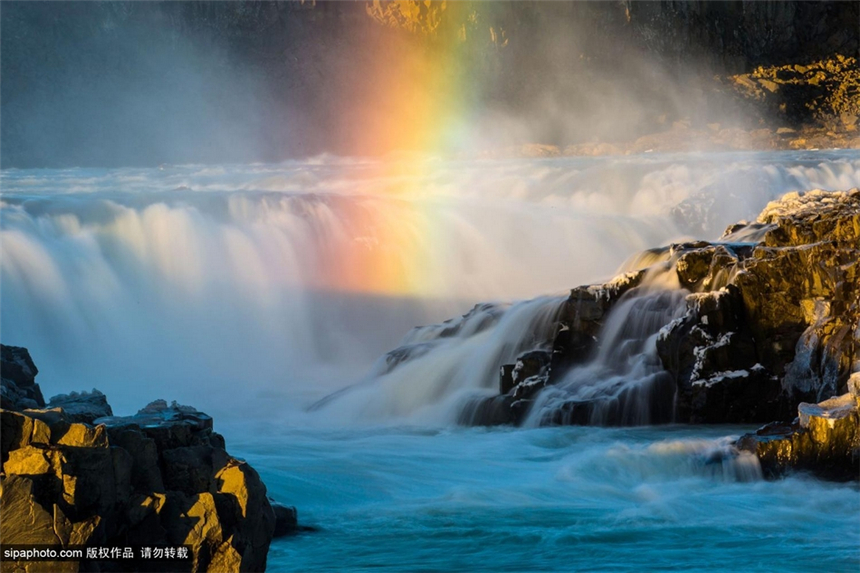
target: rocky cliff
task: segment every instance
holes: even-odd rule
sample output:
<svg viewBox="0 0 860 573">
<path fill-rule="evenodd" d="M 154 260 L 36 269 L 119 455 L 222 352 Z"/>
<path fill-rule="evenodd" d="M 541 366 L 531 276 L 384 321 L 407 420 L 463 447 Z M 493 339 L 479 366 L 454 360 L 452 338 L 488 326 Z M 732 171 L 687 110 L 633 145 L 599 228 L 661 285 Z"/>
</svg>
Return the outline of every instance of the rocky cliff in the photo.
<svg viewBox="0 0 860 573">
<path fill-rule="evenodd" d="M 225 449 L 224 437 L 214 431 L 212 418 L 189 407 L 156 400 L 131 417 L 114 417 L 104 395 L 97 392 L 56 396 L 46 408 L 34 378 L 37 371 L 25 348 L 2 346 L 3 408 L 0 412 L 2 427 L 2 472 L 0 476 L 0 537 L 5 546 L 133 548 L 135 559 L 117 555 L 77 561 L 3 561 L 3 571 L 263 571 L 272 536 L 296 531 L 296 511 L 271 501 L 257 472 L 246 461 L 233 457 Z M 141 560 L 141 548 L 183 547 L 188 549 L 188 558 Z"/>
</svg>

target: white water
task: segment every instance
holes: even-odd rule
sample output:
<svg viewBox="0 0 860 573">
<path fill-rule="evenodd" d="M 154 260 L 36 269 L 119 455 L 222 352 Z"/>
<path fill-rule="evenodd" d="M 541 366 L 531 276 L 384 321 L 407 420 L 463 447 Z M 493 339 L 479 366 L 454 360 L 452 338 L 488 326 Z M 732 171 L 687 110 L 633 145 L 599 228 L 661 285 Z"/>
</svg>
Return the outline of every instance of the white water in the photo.
<svg viewBox="0 0 860 573">
<path fill-rule="evenodd" d="M 586 423 L 592 425 L 646 425 L 673 421 L 674 383 L 666 375 L 656 351 L 656 340 L 662 327 L 684 314 L 686 290 L 649 290 L 643 287 L 621 300 L 611 312 L 601 333 L 599 345 L 594 356 L 584 365 L 573 368 L 555 385 L 540 394 L 526 421 L 527 425 Z M 593 404 L 587 417 L 576 417 L 559 411 L 566 404 L 574 401 Z"/>
<path fill-rule="evenodd" d="M 3 170 L 1 223 L 2 342 L 29 347 L 42 373 L 39 379 L 46 395 L 96 387 L 107 393 L 118 412 L 132 411 L 156 396 L 193 403 L 216 414 L 231 415 L 243 401 L 253 408 L 301 409 L 354 381 L 374 378 L 372 364 L 416 324 L 432 324 L 464 313 L 478 301 L 506 301 L 565 291 L 572 286 L 609 277 L 633 253 L 683 237 L 698 225 L 720 230 L 739 218 L 752 218 L 766 202 L 789 190 L 816 187 L 832 189 L 860 186 L 860 161 L 856 152 L 795 153 L 498 161 L 426 161 L 399 163 L 332 159 L 269 165 L 102 170 Z M 517 331 L 547 315 L 553 303 L 514 305 L 493 329 L 463 343 L 444 344 L 396 376 L 378 375 L 337 417 L 408 417 L 431 401 L 448 403 L 469 390 L 492 387 L 498 361 L 510 359 Z M 400 293 L 339 283 L 345 258 L 392 261 L 404 278 Z M 676 221 L 670 214 L 680 204 L 701 218 Z M 450 421 L 450 411 L 436 408 L 437 422 Z"/>
</svg>

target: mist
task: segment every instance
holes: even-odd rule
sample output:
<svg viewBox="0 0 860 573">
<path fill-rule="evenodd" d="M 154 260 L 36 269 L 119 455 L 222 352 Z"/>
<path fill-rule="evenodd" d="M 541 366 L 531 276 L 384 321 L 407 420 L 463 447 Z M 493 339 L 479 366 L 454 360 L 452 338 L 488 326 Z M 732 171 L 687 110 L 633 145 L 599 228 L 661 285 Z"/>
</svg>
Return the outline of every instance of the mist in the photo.
<svg viewBox="0 0 860 573">
<path fill-rule="evenodd" d="M 681 6 L 630 2 L 476 3 L 421 4 L 415 14 L 401 12 L 398 5 L 351 2 L 168 2 L 160 3 L 4 2 L 2 8 L 2 128 L 2 167 L 155 166 L 160 164 L 269 162 L 328 153 L 353 156 L 380 155 L 396 151 L 473 153 L 532 143 L 562 146 L 589 141 L 613 142 L 669 129 L 674 122 L 749 126 L 763 120 L 722 89 L 713 76 L 749 70 L 754 64 L 788 58 L 801 51 L 808 56 L 831 46 L 812 38 L 770 33 L 753 42 L 737 40 L 737 29 L 762 30 L 816 15 L 838 20 L 851 3 L 835 3 L 832 10 L 788 3 L 777 10 L 750 4 L 747 21 L 734 19 L 721 2 Z M 857 36 L 849 33 L 843 44 L 850 50 Z"/>
</svg>

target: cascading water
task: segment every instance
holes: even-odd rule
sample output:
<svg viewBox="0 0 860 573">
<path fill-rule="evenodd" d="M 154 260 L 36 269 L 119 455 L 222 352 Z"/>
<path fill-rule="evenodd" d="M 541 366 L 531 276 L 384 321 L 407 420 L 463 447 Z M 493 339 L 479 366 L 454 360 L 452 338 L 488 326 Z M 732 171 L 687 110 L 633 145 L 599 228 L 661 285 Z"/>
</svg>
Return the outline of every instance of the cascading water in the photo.
<svg viewBox="0 0 860 573">
<path fill-rule="evenodd" d="M 356 422 L 409 416 L 412 421 L 455 421 L 452 417 L 463 400 L 477 392 L 494 393 L 498 387 L 498 370 L 501 365 L 513 361 L 518 354 L 552 340 L 555 319 L 564 297 L 545 297 L 509 305 L 488 304 L 478 305 L 460 319 L 448 321 L 442 324 L 417 328 L 404 339 L 403 345 L 387 354 L 375 364 L 365 380 L 318 403 L 313 409 L 325 409 L 328 415 L 347 417 Z"/>
<path fill-rule="evenodd" d="M 538 397 L 526 422 L 527 425 L 565 424 L 604 425 L 641 425 L 670 422 L 673 418 L 674 384 L 665 371 L 657 355 L 655 342 L 661 328 L 684 313 L 685 290 L 646 290 L 628 293 L 611 313 L 600 335 L 597 353 L 587 364 L 570 370 L 555 385 L 547 387 Z"/>
<path fill-rule="evenodd" d="M 214 413 L 231 415 L 240 400 L 253 401 L 256 408 L 304 407 L 360 379 L 360 389 L 330 402 L 343 410 L 334 419 L 390 415 L 402 417 L 426 408 L 425 398 L 444 405 L 461 396 L 495 386 L 498 362 L 510 360 L 517 328 L 546 320 L 556 302 L 551 299 L 507 306 L 496 326 L 475 334 L 427 340 L 433 351 L 404 361 L 389 372 L 371 368 L 374 359 L 392 347 L 413 325 L 434 323 L 462 313 L 479 300 L 509 300 L 556 292 L 609 276 L 632 253 L 677 239 L 692 227 L 690 213 L 706 212 L 710 227 L 721 228 L 741 217 L 751 217 L 769 200 L 792 188 L 844 188 L 859 185 L 860 160 L 849 154 L 796 153 L 492 161 L 372 161 L 325 158 L 274 165 L 102 170 L 3 170 L 0 218 L 3 343 L 29 347 L 41 369 L 40 381 L 47 395 L 94 386 L 108 393 L 118 412 L 130 411 L 158 395 L 193 403 Z M 758 182 L 738 198 L 737 183 L 752 178 Z M 402 344 L 415 345 L 433 329 L 417 331 Z M 438 408 L 438 421 L 452 420 L 452 412 Z M 436 364 L 453 375 L 428 374 Z M 405 372 L 415 369 L 408 382 L 395 383 Z M 474 346 L 483 359 L 463 350 Z"/>
</svg>

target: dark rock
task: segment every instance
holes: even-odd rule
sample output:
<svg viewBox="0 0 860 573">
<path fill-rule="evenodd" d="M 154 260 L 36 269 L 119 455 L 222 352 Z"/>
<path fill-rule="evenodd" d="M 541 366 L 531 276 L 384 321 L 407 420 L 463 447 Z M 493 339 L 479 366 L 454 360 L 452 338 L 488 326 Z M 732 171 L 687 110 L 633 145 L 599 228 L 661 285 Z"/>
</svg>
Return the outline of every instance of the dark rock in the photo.
<svg viewBox="0 0 860 573">
<path fill-rule="evenodd" d="M 280 537 L 297 532 L 299 528 L 297 516 L 297 512 L 296 507 L 286 506 L 275 501 L 269 497 L 270 504 L 274 512 L 275 520 L 274 537 Z"/>
<path fill-rule="evenodd" d="M 780 384 L 778 378 L 771 376 L 761 365 L 756 365 L 748 370 L 729 371 L 714 373 L 707 379 L 699 379 L 692 382 L 691 389 L 690 419 L 691 423 L 740 423 L 758 420 L 769 420 L 781 416 Z"/>
<path fill-rule="evenodd" d="M 48 404 L 48 408 L 61 408 L 66 414 L 69 419 L 74 422 L 93 423 L 96 419 L 110 416 L 114 416 L 112 410 L 104 394 L 94 388 L 91 393 L 83 392 L 79 393 L 73 392 L 67 395 L 63 394 L 52 397 Z"/>
<path fill-rule="evenodd" d="M 513 378 L 513 372 L 516 364 L 505 364 L 500 367 L 500 372 L 499 393 L 503 395 L 509 393 L 514 388 L 515 384 Z"/>
<path fill-rule="evenodd" d="M 107 428 L 110 444 L 122 448 L 132 456 L 132 485 L 135 491 L 155 492 L 164 493 L 165 489 L 159 464 L 159 455 L 157 446 L 155 441 L 145 436 L 138 427 L 128 425 Z"/>
<path fill-rule="evenodd" d="M 512 380 L 515 385 L 519 384 L 528 379 L 545 373 L 550 363 L 551 357 L 551 353 L 540 350 L 532 350 L 519 355 L 516 360 L 514 368 L 512 372 Z"/>
<path fill-rule="evenodd" d="M 30 544 L 55 545 L 59 541 L 54 530 L 53 507 L 46 508 L 36 501 L 35 483 L 33 478 L 26 475 L 7 474 L 1 477 L 2 493 L 0 497 L 0 511 L 4 517 L 2 524 L 3 544 Z"/>
<path fill-rule="evenodd" d="M 32 444 L 39 444 L 46 447 L 50 444 L 51 434 L 49 426 L 39 419 L 26 415 L 6 410 L 0 410 L 0 444 L 2 444 L 2 460 L 4 464 L 9 457 L 10 451 L 28 446 Z"/>
<path fill-rule="evenodd" d="M 633 384 L 617 389 L 615 394 L 592 399 L 580 399 L 558 400 L 556 407 L 543 413 L 540 421 L 541 425 L 586 425 L 609 426 L 632 426 L 669 423 L 673 421 L 673 397 L 675 393 L 674 381 L 667 372 L 657 372 Z"/>
<path fill-rule="evenodd" d="M 519 355 L 511 371 L 511 394 L 514 401 L 528 399 L 549 383 L 549 368 L 552 356 L 550 352 L 539 350 L 532 350 Z"/>
<path fill-rule="evenodd" d="M 232 545 L 241 557 L 241 570 L 250 571 L 265 571 L 266 559 L 269 545 L 275 531 L 275 514 L 266 495 L 266 488 L 256 471 L 248 464 L 241 460 L 231 459 L 227 466 L 220 470 L 215 476 L 220 493 L 234 496 L 238 502 L 241 513 L 241 518 L 236 525 L 235 534 L 232 538 Z"/>
<path fill-rule="evenodd" d="M 223 450 L 209 446 L 191 446 L 175 448 L 163 451 L 161 456 L 165 482 L 164 486 L 167 490 L 180 491 L 188 495 L 203 492 L 215 493 L 218 491 L 215 476 L 219 471 L 227 465 L 229 458 L 228 454 Z"/>
<path fill-rule="evenodd" d="M 464 423 L 497 424 L 522 422 L 536 400 L 542 404 L 541 424 L 633 424 L 666 422 L 707 423 L 742 423 L 792 420 L 798 402 L 817 400 L 848 391 L 848 379 L 858 360 L 860 311 L 860 191 L 791 193 L 767 206 L 756 222 L 730 227 L 722 243 L 688 242 L 648 251 L 626 263 L 627 268 L 641 267 L 604 284 L 575 287 L 557 315 L 549 360 L 543 350 L 521 355 L 516 364 L 501 366 L 498 396 L 475 399 L 465 407 L 460 418 Z M 595 375 L 619 380 L 600 389 L 601 395 L 577 395 L 566 375 L 591 360 Z M 607 359 L 611 347 L 615 361 L 622 363 L 634 355 L 648 358 L 631 381 L 618 365 L 594 361 Z M 615 309 L 624 305 L 631 318 L 611 332 L 603 332 Z M 678 291 L 667 287 L 673 275 L 689 293 L 681 316 L 677 307 Z M 655 366 L 647 353 L 656 338 Z M 540 399 L 551 386 L 551 403 Z"/>
<path fill-rule="evenodd" d="M 601 285 L 581 286 L 572 290 L 561 311 L 554 340 L 550 368 L 551 376 L 556 381 L 571 367 L 585 362 L 595 348 L 605 317 L 611 308 L 625 295 L 640 285 L 646 273 L 645 268 L 620 275 L 608 283 Z"/>
<path fill-rule="evenodd" d="M 32 388 L 36 386 L 35 376 L 39 373 L 26 348 L 3 345 L 0 345 L 0 366 L 2 366 L 2 378 L 12 381 L 21 388 Z"/>
<path fill-rule="evenodd" d="M 10 346 L 0 344 L 0 407 L 9 410 L 20 410 L 28 408 L 40 408 L 46 406 L 39 385 L 34 381 L 38 371 L 26 348 Z"/>
<path fill-rule="evenodd" d="M 200 445 L 223 447 L 223 438 L 212 431 L 213 422 L 211 417 L 188 406 L 182 406 L 174 402 L 168 406 L 165 400 L 155 400 L 133 416 L 119 417 L 105 417 L 94 420 L 93 424 L 104 424 L 108 429 L 130 426 L 138 428 L 146 436 L 155 441 L 158 449 L 163 450 Z"/>
<path fill-rule="evenodd" d="M 796 404 L 803 400 L 818 401 L 846 390 L 846 382 L 856 355 L 857 345 L 853 335 L 860 312 L 860 284 L 857 261 L 860 256 L 860 191 L 792 193 L 768 205 L 757 222 L 759 244 L 733 261 L 727 250 L 718 266 L 716 250 L 707 277 L 700 276 L 705 262 L 700 262 L 685 284 L 704 287 L 725 282 L 711 277 L 726 263 L 731 267 L 729 284 L 721 290 L 690 295 L 686 317 L 666 327 L 657 342 L 658 354 L 679 385 L 679 419 L 695 422 L 788 420 L 793 417 Z M 697 261 L 712 255 L 706 248 Z M 686 275 L 678 269 L 683 284 Z"/>
<path fill-rule="evenodd" d="M 844 351 L 854 346 L 852 328 L 841 320 L 830 318 L 825 318 L 806 329 L 799 339 L 795 347 L 794 359 L 786 365 L 786 372 L 782 385 L 787 393 L 797 398 L 820 401 L 827 397 L 836 395 L 847 387 L 847 376 L 851 368 L 851 357 L 855 352 Z"/>
</svg>

